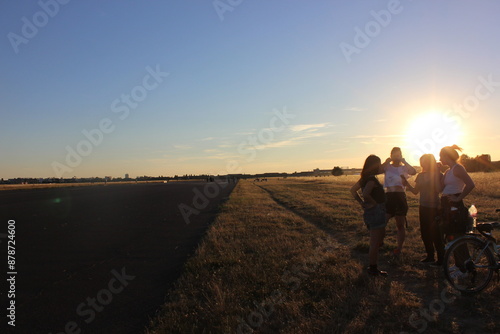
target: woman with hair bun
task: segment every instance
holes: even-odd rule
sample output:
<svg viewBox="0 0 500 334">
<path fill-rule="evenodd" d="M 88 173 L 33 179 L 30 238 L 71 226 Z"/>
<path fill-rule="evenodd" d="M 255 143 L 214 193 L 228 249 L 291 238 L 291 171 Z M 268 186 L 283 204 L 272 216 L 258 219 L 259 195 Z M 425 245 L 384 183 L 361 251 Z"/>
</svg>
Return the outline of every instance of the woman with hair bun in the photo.
<svg viewBox="0 0 500 334">
<path fill-rule="evenodd" d="M 459 223 L 463 223 L 463 217 L 458 220 L 452 218 L 458 215 L 466 216 L 462 214 L 466 209 L 463 200 L 475 188 L 475 184 L 466 170 L 458 161 L 460 157 L 458 152 L 463 150 L 456 145 L 443 147 L 440 152 L 440 159 L 442 164 L 450 167 L 445 173 L 443 179 L 443 188 L 441 200 L 443 225 L 448 227 L 452 232 L 447 234 L 455 236 L 465 233 L 465 225 L 462 232 L 462 226 L 455 226 Z"/>
</svg>

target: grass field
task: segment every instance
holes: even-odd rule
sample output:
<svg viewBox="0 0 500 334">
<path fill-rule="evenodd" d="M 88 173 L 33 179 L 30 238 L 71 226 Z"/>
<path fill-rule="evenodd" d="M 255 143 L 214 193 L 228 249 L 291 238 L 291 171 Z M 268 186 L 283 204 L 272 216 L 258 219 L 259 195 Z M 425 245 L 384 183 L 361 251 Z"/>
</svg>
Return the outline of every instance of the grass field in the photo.
<svg viewBox="0 0 500 334">
<path fill-rule="evenodd" d="M 484 292 L 475 296 L 460 296 L 448 288 L 441 270 L 418 263 L 424 254 L 418 223 L 417 197 L 409 193 L 409 225 L 404 252 L 400 259 L 393 258 L 391 254 L 396 245 L 394 221 L 389 222 L 385 244 L 381 250 L 380 268 L 389 271 L 389 278 L 368 277 L 365 271 L 367 265 L 368 233 L 362 221 L 361 210 L 348 191 L 350 187 L 357 179 L 356 175 L 339 177 L 271 179 L 267 182 L 240 181 L 193 257 L 187 262 L 183 274 L 167 297 L 167 302 L 146 331 L 152 333 L 387 333 L 414 332 L 439 333 L 500 333 L 499 287 L 495 282 Z M 466 199 L 466 204 L 477 204 L 480 220 L 499 219 L 493 210 L 500 206 L 500 173 L 472 174 L 478 188 Z"/>
</svg>

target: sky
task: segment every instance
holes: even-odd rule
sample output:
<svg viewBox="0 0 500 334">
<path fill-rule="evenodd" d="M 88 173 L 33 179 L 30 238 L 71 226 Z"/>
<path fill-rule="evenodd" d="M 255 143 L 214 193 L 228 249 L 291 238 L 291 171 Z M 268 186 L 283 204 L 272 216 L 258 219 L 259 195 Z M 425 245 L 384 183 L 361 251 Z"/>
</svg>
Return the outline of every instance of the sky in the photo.
<svg viewBox="0 0 500 334">
<path fill-rule="evenodd" d="M 408 163 L 416 164 L 423 153 L 438 153 L 442 146 L 458 144 L 469 157 L 489 153 L 493 160 L 500 160 L 500 112 L 500 39 L 499 2 L 493 0 L 469 1 L 392 0 L 388 1 L 219 0 L 213 1 L 112 1 L 42 0 L 38 1 L 4 1 L 0 5 L 0 177 L 5 179 L 20 177 L 71 177 L 164 175 L 287 172 L 344 167 L 361 167 L 368 154 L 377 154 L 385 161 L 394 145 L 401 147 Z"/>
</svg>

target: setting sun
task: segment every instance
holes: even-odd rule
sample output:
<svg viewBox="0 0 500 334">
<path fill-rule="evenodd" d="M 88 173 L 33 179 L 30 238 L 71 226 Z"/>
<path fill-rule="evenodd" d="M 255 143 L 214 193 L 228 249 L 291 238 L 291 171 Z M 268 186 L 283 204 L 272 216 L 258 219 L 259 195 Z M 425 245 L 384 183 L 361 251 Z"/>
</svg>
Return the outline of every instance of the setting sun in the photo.
<svg viewBox="0 0 500 334">
<path fill-rule="evenodd" d="M 439 159 L 439 152 L 441 148 L 445 146 L 459 143 L 463 134 L 460 124 L 456 122 L 453 118 L 447 116 L 447 114 L 436 110 L 432 110 L 418 115 L 409 122 L 408 129 L 406 133 L 407 137 L 408 156 L 416 163 L 422 154 L 431 153 L 435 155 L 436 159 Z"/>
</svg>

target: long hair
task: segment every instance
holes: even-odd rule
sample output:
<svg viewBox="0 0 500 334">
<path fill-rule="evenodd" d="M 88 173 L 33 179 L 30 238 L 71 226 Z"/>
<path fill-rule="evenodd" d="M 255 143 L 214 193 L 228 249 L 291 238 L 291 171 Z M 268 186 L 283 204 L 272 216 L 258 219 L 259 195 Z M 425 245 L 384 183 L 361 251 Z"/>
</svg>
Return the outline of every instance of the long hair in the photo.
<svg viewBox="0 0 500 334">
<path fill-rule="evenodd" d="M 371 155 L 366 158 L 363 168 L 361 172 L 361 179 L 363 179 L 370 176 L 376 175 L 380 173 L 379 168 L 380 170 L 381 160 L 378 156 L 374 155 Z"/>
<path fill-rule="evenodd" d="M 453 146 L 447 146 L 442 148 L 440 152 L 440 156 L 443 157 L 445 157 L 457 163 L 460 157 L 459 153 L 456 151 L 462 151 L 462 148 L 456 145 L 451 145 Z"/>
<path fill-rule="evenodd" d="M 441 175 L 437 165 L 436 160 L 433 154 L 423 154 L 420 159 L 420 164 L 423 170 L 421 171 L 428 173 L 429 178 L 428 178 L 431 187 L 434 191 L 438 192 L 439 187 L 441 179 L 440 176 Z"/>
<path fill-rule="evenodd" d="M 420 157 L 420 164 L 424 171 L 432 173 L 436 173 L 438 171 L 437 166 L 436 160 L 433 154 L 425 154 Z"/>
</svg>

